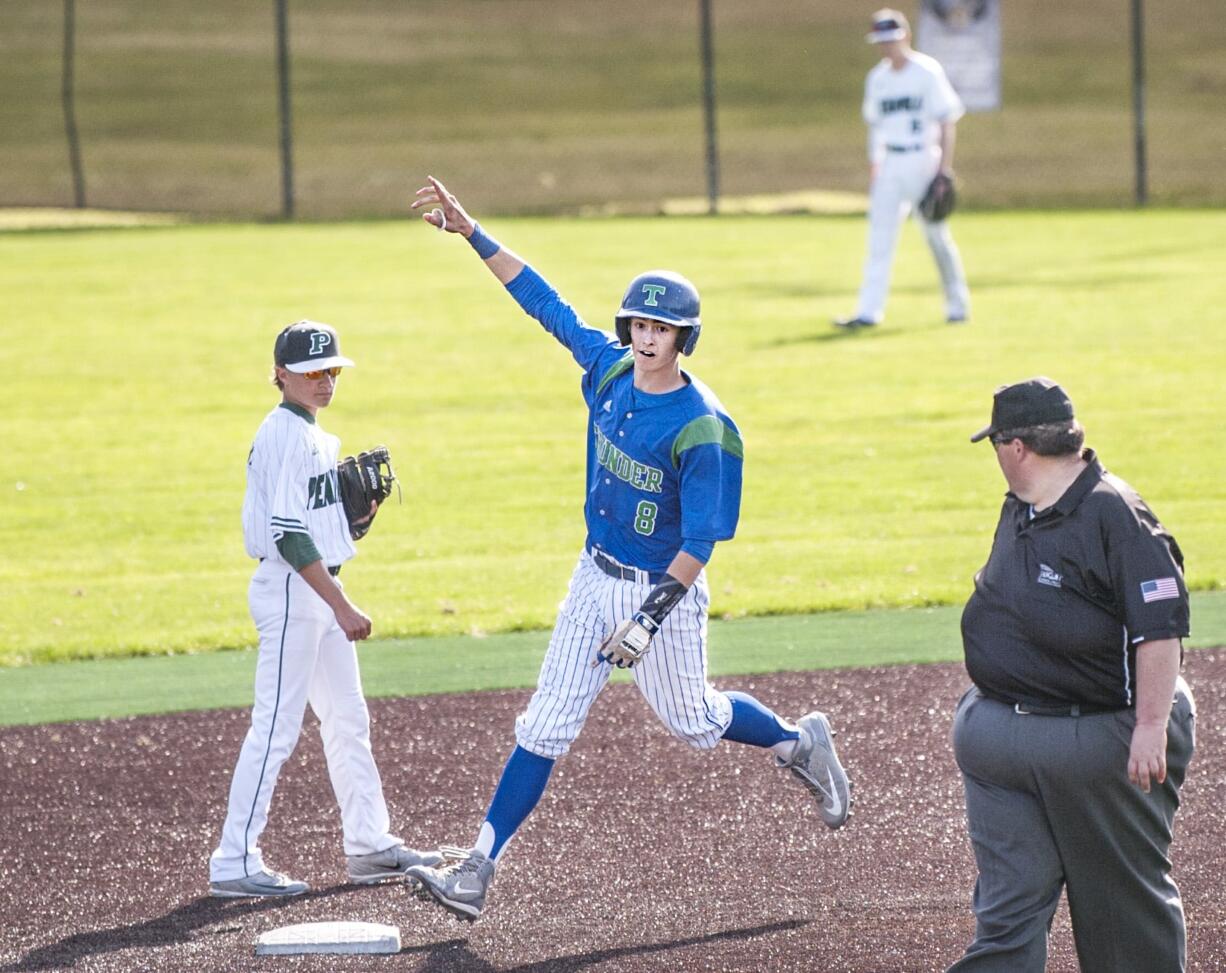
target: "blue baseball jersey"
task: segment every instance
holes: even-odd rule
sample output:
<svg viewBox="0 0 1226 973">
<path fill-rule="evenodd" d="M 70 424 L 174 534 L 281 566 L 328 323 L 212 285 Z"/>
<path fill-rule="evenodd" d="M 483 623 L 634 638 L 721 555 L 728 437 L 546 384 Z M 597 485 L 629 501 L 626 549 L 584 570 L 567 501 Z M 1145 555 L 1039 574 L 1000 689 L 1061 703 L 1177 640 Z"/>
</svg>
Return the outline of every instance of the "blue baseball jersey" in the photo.
<svg viewBox="0 0 1226 973">
<path fill-rule="evenodd" d="M 585 517 L 588 547 L 598 547 L 622 563 L 652 572 L 663 572 L 681 549 L 705 563 L 715 542 L 733 538 L 739 516 L 742 480 L 743 448 L 738 429 L 712 391 L 684 371 L 685 386 L 669 393 L 651 394 L 633 388 L 633 355 L 610 334 L 588 326 L 530 266 L 506 286 L 521 307 L 569 350 L 584 372 L 581 387 L 588 409 Z"/>
</svg>

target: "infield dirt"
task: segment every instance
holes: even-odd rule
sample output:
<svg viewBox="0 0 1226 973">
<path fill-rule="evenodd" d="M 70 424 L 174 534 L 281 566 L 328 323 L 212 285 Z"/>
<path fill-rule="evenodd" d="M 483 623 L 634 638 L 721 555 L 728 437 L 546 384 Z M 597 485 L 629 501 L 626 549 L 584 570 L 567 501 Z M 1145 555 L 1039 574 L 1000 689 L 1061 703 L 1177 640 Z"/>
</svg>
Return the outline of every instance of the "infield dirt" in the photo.
<svg viewBox="0 0 1226 973">
<path fill-rule="evenodd" d="M 506 854 L 483 919 L 471 926 L 409 896 L 402 885 L 362 888 L 346 885 L 338 819 L 313 719 L 281 777 L 263 847 L 272 866 L 311 882 L 313 891 L 288 903 L 207 898 L 207 857 L 217 837 L 232 764 L 248 721 L 243 709 L 0 730 L 3 798 L 0 970 L 420 970 L 496 971 L 791 970 L 894 973 L 945 969 L 970 940 L 973 863 L 963 825 L 962 792 L 947 738 L 954 706 L 967 680 L 960 665 L 797 673 L 723 680 L 794 716 L 817 705 L 830 713 L 858 801 L 848 827 L 836 833 L 823 828 L 805 792 L 772 768 L 761 752 L 730 744 L 699 754 L 667 736 L 632 686 L 608 688 L 571 755 L 559 762 L 547 795 Z M 419 846 L 471 842 L 512 739 L 512 719 L 529 694 L 518 691 L 372 701 L 374 743 L 397 833 Z M 1173 854 L 1189 925 L 1189 971 L 1226 970 L 1226 912 L 1219 893 L 1226 866 L 1226 651 L 1190 652 L 1185 669 L 1199 705 L 1197 754 L 1184 789 Z M 257 935 L 283 925 L 342 918 L 399 925 L 405 947 L 392 957 L 254 957 Z M 1050 971 L 1077 969 L 1064 906 L 1054 924 Z"/>
</svg>

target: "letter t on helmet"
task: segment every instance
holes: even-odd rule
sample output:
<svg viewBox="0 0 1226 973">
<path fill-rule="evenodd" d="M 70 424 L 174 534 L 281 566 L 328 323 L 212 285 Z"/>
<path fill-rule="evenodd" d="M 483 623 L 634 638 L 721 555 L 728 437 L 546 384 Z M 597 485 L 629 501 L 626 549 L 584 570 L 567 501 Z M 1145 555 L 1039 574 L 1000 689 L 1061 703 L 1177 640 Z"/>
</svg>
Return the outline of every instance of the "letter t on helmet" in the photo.
<svg viewBox="0 0 1226 973">
<path fill-rule="evenodd" d="M 615 317 L 615 328 L 619 341 L 624 345 L 630 344 L 629 319 L 637 317 L 655 320 L 680 327 L 682 331 L 678 338 L 678 348 L 685 355 L 690 355 L 696 346 L 701 329 L 699 293 L 693 283 L 679 274 L 664 270 L 653 270 L 639 275 L 631 281 L 625 292 L 620 308 Z"/>
</svg>

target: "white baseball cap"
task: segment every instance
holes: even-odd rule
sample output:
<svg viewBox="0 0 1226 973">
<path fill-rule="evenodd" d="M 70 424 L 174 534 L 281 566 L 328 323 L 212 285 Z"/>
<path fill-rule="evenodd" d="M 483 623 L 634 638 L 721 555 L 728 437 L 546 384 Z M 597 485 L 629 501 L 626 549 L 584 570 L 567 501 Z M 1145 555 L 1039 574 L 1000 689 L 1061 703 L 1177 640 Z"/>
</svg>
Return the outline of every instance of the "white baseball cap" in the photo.
<svg viewBox="0 0 1226 973">
<path fill-rule="evenodd" d="M 909 24 L 906 17 L 899 11 L 889 8 L 883 8 L 872 15 L 872 31 L 866 35 L 866 41 L 873 44 L 905 39 L 909 32 Z"/>
</svg>

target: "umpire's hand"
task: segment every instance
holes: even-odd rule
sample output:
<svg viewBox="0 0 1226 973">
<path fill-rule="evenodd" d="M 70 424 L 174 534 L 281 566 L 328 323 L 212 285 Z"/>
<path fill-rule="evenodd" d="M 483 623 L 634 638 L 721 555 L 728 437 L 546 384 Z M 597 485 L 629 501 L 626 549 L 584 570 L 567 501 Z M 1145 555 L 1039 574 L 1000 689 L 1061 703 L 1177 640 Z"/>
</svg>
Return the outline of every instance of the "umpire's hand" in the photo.
<svg viewBox="0 0 1226 973">
<path fill-rule="evenodd" d="M 1166 756 L 1167 738 L 1165 722 L 1158 723 L 1137 722 L 1131 738 L 1128 771 L 1129 780 L 1147 794 L 1151 788 L 1151 778 L 1157 785 L 1165 782 L 1167 769 Z"/>
</svg>

